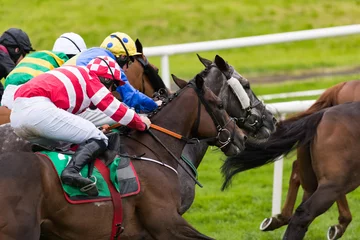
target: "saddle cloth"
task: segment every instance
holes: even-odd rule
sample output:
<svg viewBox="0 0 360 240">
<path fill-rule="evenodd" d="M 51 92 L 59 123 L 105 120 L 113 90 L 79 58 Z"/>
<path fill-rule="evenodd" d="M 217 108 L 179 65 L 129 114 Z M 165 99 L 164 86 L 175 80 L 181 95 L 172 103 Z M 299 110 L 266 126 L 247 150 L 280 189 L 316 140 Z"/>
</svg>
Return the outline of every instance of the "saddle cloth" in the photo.
<svg viewBox="0 0 360 240">
<path fill-rule="evenodd" d="M 109 169 L 111 183 L 120 194 L 122 198 L 138 194 L 140 191 L 140 183 L 136 172 L 130 159 L 126 157 L 119 157 L 117 156 L 112 163 L 107 166 Z M 61 184 L 67 201 L 73 204 L 78 204 L 91 202 L 108 201 L 112 200 L 109 188 L 104 178 L 95 165 L 92 174 L 96 179 L 96 185 L 99 191 L 99 195 L 95 197 L 88 196 L 87 194 L 80 191 L 80 189 L 65 184 Z M 51 161 L 54 168 L 60 178 L 61 173 L 71 159 L 71 154 L 67 154 L 53 151 L 41 151 L 36 153 L 45 156 Z M 88 176 L 88 166 L 85 166 L 80 173 L 83 176 Z M 96 159 L 97 162 L 102 160 Z"/>
</svg>

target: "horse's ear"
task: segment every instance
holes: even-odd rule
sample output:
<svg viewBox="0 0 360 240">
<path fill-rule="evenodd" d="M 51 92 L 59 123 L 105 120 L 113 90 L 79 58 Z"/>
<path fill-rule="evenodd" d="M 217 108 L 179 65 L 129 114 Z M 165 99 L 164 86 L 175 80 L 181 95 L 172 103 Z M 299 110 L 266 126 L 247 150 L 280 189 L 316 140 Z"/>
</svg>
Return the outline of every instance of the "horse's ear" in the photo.
<svg viewBox="0 0 360 240">
<path fill-rule="evenodd" d="M 201 63 L 206 67 L 207 67 L 212 64 L 212 61 L 201 57 L 198 53 L 197 56 Z"/>
<path fill-rule="evenodd" d="M 179 78 L 173 74 L 171 74 L 172 78 L 175 83 L 180 89 L 184 88 L 187 84 L 187 83 L 186 81 Z"/>
<path fill-rule="evenodd" d="M 215 63 L 222 72 L 226 72 L 228 69 L 228 65 L 223 58 L 218 55 L 215 56 L 215 61 L 214 61 Z"/>
<path fill-rule="evenodd" d="M 202 89 L 203 89 L 204 84 L 204 80 L 198 73 L 195 78 L 195 81 L 197 88 L 201 90 Z"/>
<path fill-rule="evenodd" d="M 135 44 L 136 48 L 138 53 L 143 53 L 143 48 L 141 43 L 139 39 L 136 39 Z"/>
</svg>

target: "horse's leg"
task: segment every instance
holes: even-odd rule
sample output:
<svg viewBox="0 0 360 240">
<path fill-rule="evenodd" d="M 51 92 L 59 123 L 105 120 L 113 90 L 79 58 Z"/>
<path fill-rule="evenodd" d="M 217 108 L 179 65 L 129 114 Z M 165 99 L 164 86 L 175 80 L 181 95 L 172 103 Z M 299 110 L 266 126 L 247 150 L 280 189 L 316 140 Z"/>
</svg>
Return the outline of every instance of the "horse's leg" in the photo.
<svg viewBox="0 0 360 240">
<path fill-rule="evenodd" d="M 293 162 L 291 175 L 289 181 L 289 187 L 285 203 L 280 214 L 277 215 L 270 218 L 266 218 L 261 224 L 260 226 L 260 230 L 265 231 L 271 231 L 279 228 L 284 225 L 288 224 L 293 213 L 294 206 L 296 201 L 298 190 L 300 185 L 300 181 L 298 173 L 298 161 L 296 160 Z"/>
<path fill-rule="evenodd" d="M 289 187 L 285 203 L 280 214 L 270 218 L 266 218 L 260 225 L 260 230 L 265 231 L 269 231 L 274 230 L 288 224 L 293 214 L 294 207 L 296 202 L 297 195 L 300 184 L 300 174 L 299 176 L 300 168 L 300 162 L 304 167 L 304 163 L 308 163 L 311 164 L 311 158 L 309 146 L 301 146 L 303 147 L 298 147 L 297 152 L 297 159 L 293 162 L 291 175 L 289 181 Z M 315 175 L 312 173 L 313 177 Z M 306 170 L 309 171 L 309 169 Z"/>
<path fill-rule="evenodd" d="M 290 240 L 300 240 L 304 238 L 306 232 L 309 225 L 315 218 L 323 213 L 329 209 L 336 200 L 340 197 L 340 193 L 342 188 L 341 184 L 334 182 L 327 182 L 319 185 L 316 191 L 304 202 L 298 207 L 288 226 L 283 239 Z"/>
<path fill-rule="evenodd" d="M 337 198 L 337 203 L 339 214 L 339 224 L 334 226 L 332 226 L 329 228 L 327 236 L 328 240 L 332 240 L 339 239 L 344 233 L 348 226 L 352 220 L 352 216 L 350 211 L 346 197 L 346 195 L 342 195 L 338 200 Z"/>
<path fill-rule="evenodd" d="M 40 236 L 40 220 L 41 214 L 40 209 L 40 205 L 43 200 L 41 181 L 41 173 L 34 155 L 26 154 L 19 155 L 18 158 L 10 158 L 8 153 L 0 154 L 0 174 L 1 178 L 0 183 L 0 204 L 1 208 L 0 221 L 0 240 L 21 240 L 25 239 L 30 240 L 38 240 Z"/>
<path fill-rule="evenodd" d="M 193 203 L 195 196 L 195 183 L 193 179 L 188 174 L 194 174 L 194 170 L 187 164 L 183 162 L 187 172 L 180 166 L 177 168 L 179 179 L 181 195 L 181 206 L 179 212 L 181 215 L 187 211 Z M 195 168 L 198 167 L 205 154 L 207 150 L 208 146 L 205 142 L 194 144 L 186 144 L 182 152 L 182 156 L 192 163 Z"/>
</svg>

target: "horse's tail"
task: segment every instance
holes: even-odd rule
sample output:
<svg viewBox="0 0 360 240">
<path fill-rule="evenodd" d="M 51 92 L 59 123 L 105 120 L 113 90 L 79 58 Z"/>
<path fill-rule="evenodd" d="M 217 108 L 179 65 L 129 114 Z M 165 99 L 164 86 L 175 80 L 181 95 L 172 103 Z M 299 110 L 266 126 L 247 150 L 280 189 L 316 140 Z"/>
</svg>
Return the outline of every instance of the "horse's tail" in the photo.
<svg viewBox="0 0 360 240">
<path fill-rule="evenodd" d="M 222 186 L 222 190 L 228 187 L 233 176 L 237 173 L 261 166 L 274 161 L 280 156 L 288 153 L 296 147 L 308 144 L 315 136 L 317 127 L 321 120 L 325 110 L 323 110 L 293 121 L 284 121 L 280 122 L 275 132 L 272 134 L 267 142 L 256 144 L 248 144 L 245 150 L 238 155 L 227 158 L 221 169 L 224 178 L 224 182 Z"/>
<path fill-rule="evenodd" d="M 337 96 L 339 92 L 343 87 L 346 83 L 347 82 L 341 82 L 327 89 L 316 101 L 310 108 L 287 119 L 286 121 L 295 121 L 316 112 L 321 110 L 338 104 L 337 101 Z"/>
</svg>

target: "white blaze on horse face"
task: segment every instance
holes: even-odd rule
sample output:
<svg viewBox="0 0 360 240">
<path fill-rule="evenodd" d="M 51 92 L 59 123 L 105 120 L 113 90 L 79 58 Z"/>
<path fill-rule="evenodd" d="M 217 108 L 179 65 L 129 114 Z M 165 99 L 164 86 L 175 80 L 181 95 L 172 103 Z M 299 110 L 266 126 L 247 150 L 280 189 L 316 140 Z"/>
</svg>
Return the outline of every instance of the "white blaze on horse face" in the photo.
<svg viewBox="0 0 360 240">
<path fill-rule="evenodd" d="M 239 100 L 244 110 L 245 109 L 249 107 L 250 107 L 250 100 L 242 85 L 241 84 L 237 78 L 231 77 L 227 82 L 229 85 L 233 90 L 233 91 Z"/>
</svg>

